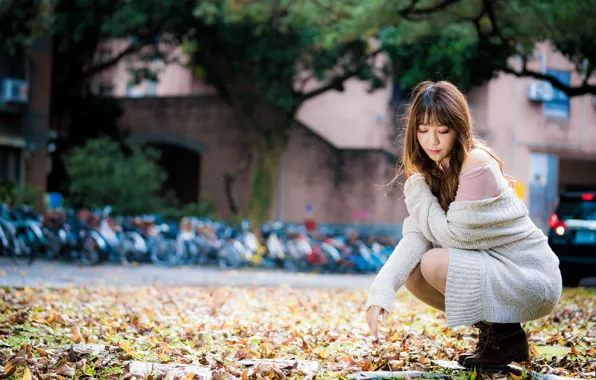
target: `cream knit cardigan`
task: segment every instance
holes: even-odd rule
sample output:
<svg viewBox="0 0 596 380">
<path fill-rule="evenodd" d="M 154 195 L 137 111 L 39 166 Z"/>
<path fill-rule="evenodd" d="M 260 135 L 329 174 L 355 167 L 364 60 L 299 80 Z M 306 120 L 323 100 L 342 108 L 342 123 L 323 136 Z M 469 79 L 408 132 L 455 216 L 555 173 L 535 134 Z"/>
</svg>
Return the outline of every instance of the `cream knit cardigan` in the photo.
<svg viewBox="0 0 596 380">
<path fill-rule="evenodd" d="M 534 224 L 528 216 L 528 211 L 513 189 L 509 188 L 497 197 L 480 200 L 452 202 L 446 214 L 421 174 L 415 174 L 407 180 L 404 189 L 405 200 L 410 216 L 405 219 L 403 226 L 403 237 L 386 263 L 376 277 L 371 287 L 365 310 L 371 305 L 377 305 L 391 312 L 395 293 L 405 282 L 412 271 L 420 262 L 424 253 L 434 247 L 444 247 L 449 249 L 449 263 L 445 299 L 447 322 L 450 327 L 473 324 L 481 320 L 500 323 L 522 322 L 539 318 L 550 313 L 560 298 L 562 289 L 558 258 L 549 247 L 546 236 Z"/>
</svg>

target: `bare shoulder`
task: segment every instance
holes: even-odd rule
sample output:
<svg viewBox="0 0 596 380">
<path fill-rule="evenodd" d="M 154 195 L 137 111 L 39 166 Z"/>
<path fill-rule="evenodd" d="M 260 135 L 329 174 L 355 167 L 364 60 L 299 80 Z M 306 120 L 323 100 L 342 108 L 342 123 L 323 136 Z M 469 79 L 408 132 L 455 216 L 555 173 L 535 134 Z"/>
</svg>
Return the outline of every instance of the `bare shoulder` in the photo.
<svg viewBox="0 0 596 380">
<path fill-rule="evenodd" d="M 462 165 L 462 170 L 472 166 L 484 164 L 489 162 L 494 159 L 489 153 L 482 149 L 473 149 L 468 155 L 464 161 Z"/>
</svg>

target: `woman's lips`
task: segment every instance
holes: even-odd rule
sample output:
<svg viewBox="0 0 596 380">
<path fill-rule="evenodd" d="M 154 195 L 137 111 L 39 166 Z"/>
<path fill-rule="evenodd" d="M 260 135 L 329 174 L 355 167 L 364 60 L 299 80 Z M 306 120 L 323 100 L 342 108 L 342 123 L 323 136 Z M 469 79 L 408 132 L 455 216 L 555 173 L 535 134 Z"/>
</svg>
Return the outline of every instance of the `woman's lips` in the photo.
<svg viewBox="0 0 596 380">
<path fill-rule="evenodd" d="M 429 151 L 433 154 L 438 154 L 442 151 L 440 150 L 431 150 Z"/>
</svg>

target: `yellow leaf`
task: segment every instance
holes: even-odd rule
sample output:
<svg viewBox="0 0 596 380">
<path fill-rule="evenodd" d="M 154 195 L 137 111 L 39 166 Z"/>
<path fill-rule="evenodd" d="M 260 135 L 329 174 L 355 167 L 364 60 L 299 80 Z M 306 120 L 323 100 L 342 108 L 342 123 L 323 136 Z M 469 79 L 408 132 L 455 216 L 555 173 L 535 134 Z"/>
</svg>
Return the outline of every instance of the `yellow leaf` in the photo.
<svg viewBox="0 0 596 380">
<path fill-rule="evenodd" d="M 183 380 L 193 380 L 195 378 L 195 374 L 192 372 L 189 373 L 185 376 Z"/>
<path fill-rule="evenodd" d="M 32 380 L 31 372 L 30 371 L 28 367 L 26 365 L 22 379 L 23 380 Z"/>
<path fill-rule="evenodd" d="M 326 349 L 323 349 L 319 354 L 319 356 L 323 359 L 327 359 L 329 355 Z"/>
<path fill-rule="evenodd" d="M 513 379 L 514 380 L 520 380 L 522 379 L 518 376 L 512 373 L 509 373 L 509 374 Z"/>
</svg>

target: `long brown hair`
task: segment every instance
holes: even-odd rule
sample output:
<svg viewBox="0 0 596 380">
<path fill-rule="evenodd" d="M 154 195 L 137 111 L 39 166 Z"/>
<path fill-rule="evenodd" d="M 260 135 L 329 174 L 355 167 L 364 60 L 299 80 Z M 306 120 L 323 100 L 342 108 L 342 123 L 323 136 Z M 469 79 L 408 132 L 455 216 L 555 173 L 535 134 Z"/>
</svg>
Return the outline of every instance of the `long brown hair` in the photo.
<svg viewBox="0 0 596 380">
<path fill-rule="evenodd" d="M 474 136 L 472 119 L 465 96 L 452 83 L 445 81 L 436 82 L 426 81 L 419 84 L 413 91 L 413 100 L 410 105 L 404 121 L 405 131 L 403 142 L 403 154 L 402 161 L 393 180 L 389 183 L 395 185 L 403 173 L 408 178 L 417 172 L 424 176 L 433 194 L 437 197 L 442 208 L 446 211 L 451 203 L 455 200 L 462 165 L 469 152 L 476 148 L 483 149 L 493 157 L 498 163 L 502 173 L 512 186 L 515 182 L 514 178 L 503 173 L 503 163 L 485 143 Z M 446 167 L 433 161 L 424 151 L 418 142 L 417 133 L 418 127 L 422 124 L 444 125 L 455 132 L 456 137 L 454 147 L 449 159 L 449 163 Z"/>
</svg>

